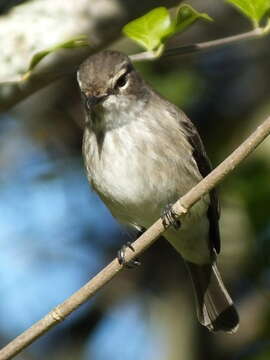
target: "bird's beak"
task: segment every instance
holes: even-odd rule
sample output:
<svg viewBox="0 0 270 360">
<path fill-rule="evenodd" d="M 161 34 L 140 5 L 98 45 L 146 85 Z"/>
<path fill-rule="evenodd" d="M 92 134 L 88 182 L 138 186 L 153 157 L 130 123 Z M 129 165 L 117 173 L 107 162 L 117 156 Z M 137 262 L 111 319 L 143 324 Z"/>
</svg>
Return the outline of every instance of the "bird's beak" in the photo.
<svg viewBox="0 0 270 360">
<path fill-rule="evenodd" d="M 92 109 L 106 99 L 107 95 L 103 95 L 101 96 L 90 96 L 86 97 L 85 102 L 86 106 L 89 110 Z"/>
</svg>

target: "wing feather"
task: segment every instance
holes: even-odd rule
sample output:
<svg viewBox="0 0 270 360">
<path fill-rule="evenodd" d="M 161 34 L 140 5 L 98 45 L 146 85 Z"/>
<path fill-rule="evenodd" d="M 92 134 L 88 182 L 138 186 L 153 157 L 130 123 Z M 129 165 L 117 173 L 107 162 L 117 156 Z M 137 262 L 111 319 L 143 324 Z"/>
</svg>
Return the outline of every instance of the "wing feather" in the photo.
<svg viewBox="0 0 270 360">
<path fill-rule="evenodd" d="M 193 155 L 196 162 L 199 170 L 202 176 L 205 177 L 211 172 L 212 168 L 211 163 L 206 153 L 201 139 L 193 123 L 185 116 L 181 118 L 181 123 L 184 127 L 186 131 L 189 141 L 193 149 Z M 220 208 L 216 189 L 214 189 L 209 193 L 210 197 L 210 204 L 207 213 L 208 218 L 209 222 L 209 238 L 211 249 L 215 249 L 216 253 L 220 253 L 220 235 L 219 228 Z"/>
</svg>

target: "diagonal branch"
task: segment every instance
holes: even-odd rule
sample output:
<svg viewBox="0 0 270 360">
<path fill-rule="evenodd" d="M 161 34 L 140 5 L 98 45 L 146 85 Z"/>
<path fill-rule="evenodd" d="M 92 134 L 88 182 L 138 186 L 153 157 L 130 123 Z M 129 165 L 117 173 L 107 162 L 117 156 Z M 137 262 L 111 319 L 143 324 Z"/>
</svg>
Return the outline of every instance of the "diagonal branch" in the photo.
<svg viewBox="0 0 270 360">
<path fill-rule="evenodd" d="M 209 41 L 187 45 L 184 45 L 179 47 L 166 49 L 162 55 L 162 57 L 173 56 L 177 56 L 189 54 L 197 52 L 202 51 L 213 49 L 227 45 L 257 38 L 262 36 L 268 33 L 269 29 L 268 27 L 264 29 L 257 27 L 251 31 L 227 37 Z M 151 60 L 155 60 L 159 55 L 151 51 L 147 51 L 136 54 L 130 56 L 131 60 L 135 62 L 138 61 Z"/>
<path fill-rule="evenodd" d="M 70 314 L 90 298 L 107 283 L 116 276 L 119 271 L 124 267 L 115 259 L 93 278 L 80 289 L 55 308 L 44 317 L 0 350 L 0 360 L 7 360 L 13 357 L 55 325 L 62 321 Z M 227 175 L 231 172 L 270 134 L 270 115 L 239 147 L 218 166 L 207 176 L 174 204 L 173 210 L 178 217 L 184 216 L 193 205 L 205 194 L 218 184 Z M 134 252 L 127 248 L 125 259 L 130 261 L 147 249 L 165 230 L 161 219 L 158 219 L 149 229 L 132 244 L 135 250 Z"/>
</svg>

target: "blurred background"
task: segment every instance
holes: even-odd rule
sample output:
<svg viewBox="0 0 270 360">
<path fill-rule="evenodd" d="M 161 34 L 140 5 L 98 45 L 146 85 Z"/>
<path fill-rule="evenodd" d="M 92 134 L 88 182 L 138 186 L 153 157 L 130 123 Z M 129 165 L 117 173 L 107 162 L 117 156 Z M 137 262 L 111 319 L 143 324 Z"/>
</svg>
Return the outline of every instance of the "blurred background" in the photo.
<svg viewBox="0 0 270 360">
<path fill-rule="evenodd" d="M 79 359 L 112 360 L 117 359 L 180 360 L 221 359 L 269 360 L 270 354 L 270 140 L 268 139 L 219 186 L 222 211 L 221 221 L 222 249 L 219 265 L 242 318 L 236 335 L 210 333 L 197 323 L 191 286 L 185 266 L 179 255 L 163 240 L 158 240 L 141 258 L 142 264 L 139 268 L 123 271 L 91 300 L 59 325 L 19 355 L 17 359 Z M 83 114 L 75 73 L 70 74 L 42 89 L 0 114 L 0 345 L 4 345 L 80 287 L 112 259 L 122 244 L 135 236 L 130 230 L 119 226 L 87 183 L 81 153 Z M 255 129 L 270 113 L 270 47 L 268 38 L 232 45 L 206 52 L 177 57 L 163 58 L 156 62 L 135 64 L 137 68 L 154 88 L 183 109 L 198 127 L 213 165 L 217 165 Z M 140 50 L 128 40 L 122 39 L 120 29 L 127 21 L 163 3 L 162 1 L 149 1 L 141 5 L 138 1 L 104 0 L 78 0 L 69 2 L 70 13 L 61 12 L 65 2 L 54 1 L 52 16 L 49 9 L 51 1 L 43 2 L 38 0 L 17 6 L 21 1 L 0 1 L 0 27 L 14 17 L 19 17 L 27 35 L 17 34 L 17 47 L 10 44 L 12 56 L 6 57 L 6 70 L 2 69 L 5 78 L 9 78 L 9 71 L 20 51 L 19 45 L 38 30 L 51 45 L 57 43 L 57 28 L 38 21 L 46 17 L 63 27 L 72 20 L 75 27 L 82 31 L 80 12 L 84 23 L 83 32 L 94 38 L 94 46 L 83 55 L 108 47 L 132 54 Z M 169 42 L 171 47 L 219 38 L 251 30 L 250 23 L 224 1 L 194 0 L 189 3 L 197 9 L 206 12 L 216 20 L 213 24 L 197 24 L 185 33 Z M 16 30 L 4 38 L 7 44 Z M 35 18 L 31 13 L 32 6 L 36 6 Z M 168 0 L 168 7 L 178 3 Z"/>
</svg>

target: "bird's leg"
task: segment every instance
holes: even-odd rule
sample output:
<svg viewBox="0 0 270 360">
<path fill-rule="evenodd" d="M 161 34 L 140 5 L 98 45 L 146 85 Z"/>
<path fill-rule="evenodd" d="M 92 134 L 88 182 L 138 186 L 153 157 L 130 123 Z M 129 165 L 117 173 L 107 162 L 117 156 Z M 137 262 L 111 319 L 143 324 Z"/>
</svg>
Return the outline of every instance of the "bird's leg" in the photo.
<svg viewBox="0 0 270 360">
<path fill-rule="evenodd" d="M 161 214 L 162 222 L 163 225 L 165 229 L 170 225 L 171 225 L 177 230 L 181 227 L 181 223 L 179 219 L 177 219 L 177 217 L 175 213 L 172 208 L 173 203 L 172 205 L 171 203 L 167 205 L 166 205 Z"/>
<path fill-rule="evenodd" d="M 132 246 L 131 242 L 126 242 L 128 243 L 124 244 L 118 252 L 117 255 L 118 260 L 120 265 L 122 265 L 129 269 L 137 267 L 141 265 L 140 261 L 136 258 L 135 259 L 128 262 L 126 261 L 125 256 L 126 249 L 129 248 L 133 251 L 135 251 L 134 247 Z M 139 234 L 139 237 L 143 232 L 142 230 Z"/>
</svg>

